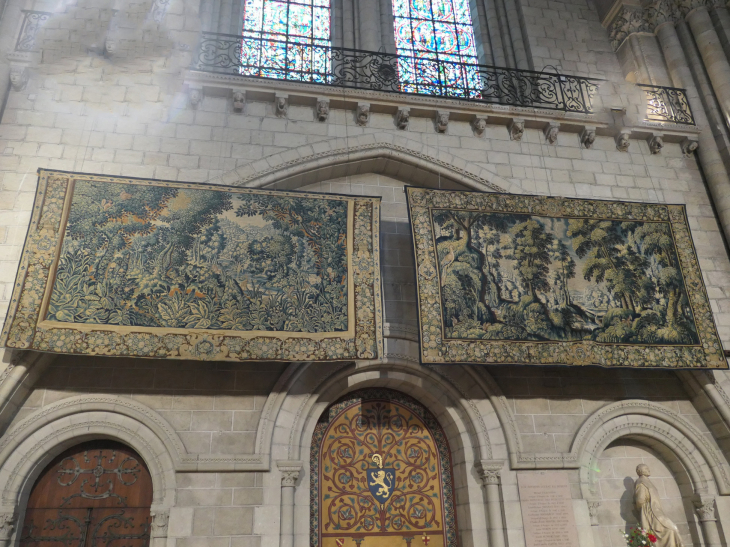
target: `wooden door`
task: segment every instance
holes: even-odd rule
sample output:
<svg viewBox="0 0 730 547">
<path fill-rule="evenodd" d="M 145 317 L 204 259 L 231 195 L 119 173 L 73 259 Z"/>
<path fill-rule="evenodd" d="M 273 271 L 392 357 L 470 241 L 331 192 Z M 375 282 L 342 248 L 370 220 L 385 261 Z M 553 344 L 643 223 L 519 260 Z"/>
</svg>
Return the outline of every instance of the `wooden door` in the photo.
<svg viewBox="0 0 730 547">
<path fill-rule="evenodd" d="M 367 389 L 352 393 L 335 403 L 324 414 L 315 428 L 311 452 L 311 547 L 457 547 L 457 538 L 453 483 L 450 451 L 446 437 L 434 416 L 415 400 L 399 392 L 386 389 Z"/>
<path fill-rule="evenodd" d="M 149 547 L 150 507 L 152 499 L 152 482 L 148 468 L 138 454 L 124 445 L 109 441 L 91 441 L 67 450 L 49 464 L 35 483 L 30 496 L 21 532 L 20 547 Z"/>
</svg>

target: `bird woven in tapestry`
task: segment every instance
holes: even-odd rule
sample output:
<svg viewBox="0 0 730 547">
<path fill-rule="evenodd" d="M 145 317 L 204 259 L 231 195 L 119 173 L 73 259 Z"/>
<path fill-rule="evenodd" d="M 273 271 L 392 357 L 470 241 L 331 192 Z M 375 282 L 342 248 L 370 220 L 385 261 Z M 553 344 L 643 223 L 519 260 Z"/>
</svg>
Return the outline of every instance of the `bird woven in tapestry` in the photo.
<svg viewBox="0 0 730 547">
<path fill-rule="evenodd" d="M 39 170 L 38 189 L 9 311 L 0 341 L 6 347 L 62 353 L 210 360 L 252 360 L 321 361 L 377 358 L 382 355 L 379 243 L 379 198 L 227 187 Z"/>
<path fill-rule="evenodd" d="M 525 364 L 534 365 L 598 365 L 608 367 L 727 368 L 683 206 L 564 198 L 437 190 L 408 187 L 407 192 L 415 255 L 419 310 L 421 357 L 423 363 Z"/>
</svg>

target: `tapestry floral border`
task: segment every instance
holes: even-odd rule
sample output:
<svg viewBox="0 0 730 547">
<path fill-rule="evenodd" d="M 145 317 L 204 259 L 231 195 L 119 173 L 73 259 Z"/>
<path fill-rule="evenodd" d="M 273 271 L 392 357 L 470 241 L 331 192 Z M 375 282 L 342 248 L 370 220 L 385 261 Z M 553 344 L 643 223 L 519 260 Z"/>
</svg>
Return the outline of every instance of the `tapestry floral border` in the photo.
<svg viewBox="0 0 730 547">
<path fill-rule="evenodd" d="M 401 392 L 386 388 L 364 388 L 347 394 L 327 408 L 316 424 L 310 449 L 310 547 L 318 547 L 321 543 L 319 524 L 319 503 L 320 493 L 319 472 L 320 452 L 329 423 L 345 409 L 360 402 L 377 400 L 397 403 L 407 408 L 419 417 L 429 429 L 439 453 L 441 483 L 443 496 L 444 512 L 444 528 L 446 535 L 446 547 L 458 547 L 458 531 L 455 501 L 455 493 L 450 446 L 441 425 L 429 410 L 415 399 Z"/>
<path fill-rule="evenodd" d="M 39 169 L 37 190 L 29 227 L 20 261 L 8 312 L 0 338 L 0 346 L 56 353 L 177 359 L 246 361 L 337 361 L 357 359 L 377 359 L 383 355 L 379 228 L 380 224 L 380 198 L 291 191 L 266 190 L 99 175 Z M 326 338 L 288 337 L 286 332 L 245 338 L 219 330 L 189 329 L 189 333 L 168 332 L 162 327 L 154 329 L 162 332 L 135 332 L 133 327 L 119 329 L 106 325 L 78 328 L 73 322 L 64 328 L 43 326 L 39 316 L 52 279 L 54 265 L 58 259 L 66 221 L 64 213 L 73 194 L 68 190 L 74 180 L 113 182 L 192 189 L 224 189 L 231 192 L 347 200 L 354 203 L 352 274 L 354 282 L 354 333 L 353 337 L 332 335 Z"/>
<path fill-rule="evenodd" d="M 705 368 L 727 369 L 728 365 L 716 327 L 689 226 L 684 205 L 672 205 L 493 193 L 441 190 L 407 187 L 406 192 L 413 239 L 418 297 L 420 337 L 420 359 L 423 364 L 513 364 L 536 365 L 594 365 L 609 367 L 692 369 Z M 436 251 L 434 247 L 431 209 L 471 210 L 529 214 L 550 217 L 573 217 L 641 221 L 664 221 L 670 223 L 698 332 L 700 344 L 691 346 L 617 344 L 582 341 L 572 342 L 562 341 L 536 342 L 528 341 L 443 339 L 442 311 Z"/>
</svg>

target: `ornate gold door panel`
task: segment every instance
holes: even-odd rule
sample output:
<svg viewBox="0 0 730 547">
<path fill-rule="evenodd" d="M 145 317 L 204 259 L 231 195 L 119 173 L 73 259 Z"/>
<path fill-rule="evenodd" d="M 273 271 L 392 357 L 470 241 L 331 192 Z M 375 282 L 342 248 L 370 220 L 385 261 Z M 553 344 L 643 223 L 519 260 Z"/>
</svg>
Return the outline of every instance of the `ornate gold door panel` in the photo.
<svg viewBox="0 0 730 547">
<path fill-rule="evenodd" d="M 94 441 L 79 445 L 63 453 L 47 466 L 32 489 L 20 535 L 20 547 L 145 547 L 149 546 L 150 508 L 152 497 L 152 482 L 148 469 L 140 457 L 126 446 L 109 441 Z"/>
<path fill-rule="evenodd" d="M 311 546 L 319 547 L 457 547 L 457 538 L 453 484 L 449 446 L 441 427 L 431 413 L 413 399 L 401 393 L 385 389 L 367 389 L 352 393 L 334 404 L 324 413 L 315 429 L 310 456 L 311 472 Z"/>
</svg>

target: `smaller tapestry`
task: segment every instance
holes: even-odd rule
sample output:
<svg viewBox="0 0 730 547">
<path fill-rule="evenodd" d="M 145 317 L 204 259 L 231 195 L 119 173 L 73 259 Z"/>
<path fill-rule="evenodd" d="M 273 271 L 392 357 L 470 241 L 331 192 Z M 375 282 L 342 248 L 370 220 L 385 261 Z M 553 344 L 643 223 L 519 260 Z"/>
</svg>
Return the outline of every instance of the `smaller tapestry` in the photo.
<svg viewBox="0 0 730 547">
<path fill-rule="evenodd" d="M 314 431 L 310 454 L 310 547 L 363 547 L 368 544 L 383 547 L 456 547 L 458 543 L 451 458 L 448 442 L 439 423 L 429 411 L 413 399 L 401 393 L 386 389 L 375 388 L 360 390 L 347 395 L 335 403 L 321 416 Z"/>
<path fill-rule="evenodd" d="M 180 359 L 318 361 L 378 358 L 382 353 L 379 259 L 379 198 L 247 189 L 39 170 L 38 190 L 9 311 L 0 340 L 5 347 L 53 352 Z"/>
<path fill-rule="evenodd" d="M 452 363 L 555 365 L 598 365 L 608 367 L 727 368 L 688 225 L 684 206 L 424 189 L 409 187 L 407 193 L 415 249 L 422 363 Z"/>
</svg>

